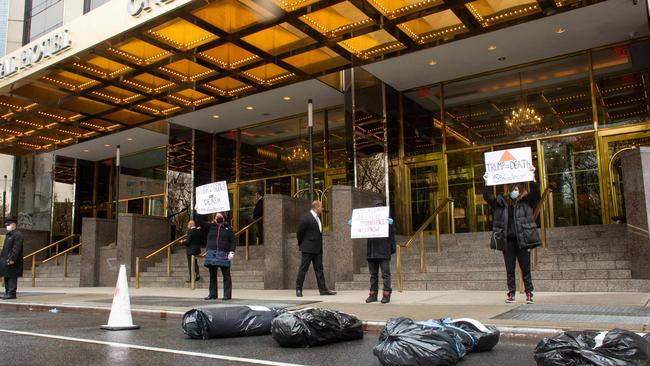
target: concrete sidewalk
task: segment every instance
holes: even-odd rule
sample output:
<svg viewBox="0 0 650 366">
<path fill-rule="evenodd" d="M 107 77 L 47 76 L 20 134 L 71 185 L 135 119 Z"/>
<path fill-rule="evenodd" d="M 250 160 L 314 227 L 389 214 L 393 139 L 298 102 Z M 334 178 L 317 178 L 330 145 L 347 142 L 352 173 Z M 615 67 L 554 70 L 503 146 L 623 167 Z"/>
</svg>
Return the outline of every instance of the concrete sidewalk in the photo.
<svg viewBox="0 0 650 366">
<path fill-rule="evenodd" d="M 391 317 L 403 316 L 421 320 L 450 317 L 454 318 L 469 317 L 513 333 L 553 333 L 561 329 L 590 329 L 605 330 L 620 328 L 643 332 L 650 330 L 650 293 L 535 293 L 535 305 L 525 305 L 523 295 L 519 295 L 515 304 L 504 303 L 505 292 L 481 291 L 418 291 L 394 292 L 390 304 L 364 303 L 366 291 L 343 291 L 334 296 L 320 296 L 316 290 L 305 290 L 303 298 L 296 298 L 294 290 L 233 290 L 233 300 L 227 302 L 203 300 L 207 290 L 192 290 L 185 288 L 129 288 L 134 318 L 145 315 L 168 318 L 180 318 L 184 312 L 196 306 L 218 303 L 231 305 L 240 304 L 280 305 L 288 308 L 313 307 L 328 308 L 354 314 L 364 321 L 377 327 Z M 63 311 L 80 311 L 109 312 L 114 289 L 105 287 L 73 288 L 36 287 L 19 289 L 18 299 L 0 301 L 0 307 L 36 310 L 56 307 Z"/>
</svg>

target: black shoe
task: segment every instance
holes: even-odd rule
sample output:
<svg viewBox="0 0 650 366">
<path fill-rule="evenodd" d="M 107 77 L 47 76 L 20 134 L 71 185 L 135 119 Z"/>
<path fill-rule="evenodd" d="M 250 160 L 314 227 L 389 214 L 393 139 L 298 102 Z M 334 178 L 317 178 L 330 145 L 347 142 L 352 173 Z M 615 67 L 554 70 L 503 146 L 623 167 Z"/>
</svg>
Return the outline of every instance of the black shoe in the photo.
<svg viewBox="0 0 650 366">
<path fill-rule="evenodd" d="M 336 295 L 336 291 L 326 290 L 325 291 L 321 291 L 320 294 L 321 296 L 326 295 Z"/>
<path fill-rule="evenodd" d="M 299 297 L 303 297 L 302 290 L 300 289 L 296 289 L 296 296 Z"/>
<path fill-rule="evenodd" d="M 205 297 L 204 300 L 216 300 L 217 298 L 218 297 L 207 296 L 209 297 Z"/>
<path fill-rule="evenodd" d="M 226 301 L 231 300 L 231 297 L 224 297 L 223 296 L 222 301 Z"/>
<path fill-rule="evenodd" d="M 391 295 L 391 291 L 383 291 L 383 295 L 381 301 L 382 304 L 385 304 L 390 302 Z"/>
<path fill-rule="evenodd" d="M 201 278 L 200 277 L 196 277 L 195 282 L 198 282 Z"/>
<path fill-rule="evenodd" d="M 365 301 L 367 303 L 377 302 L 378 298 L 377 297 L 377 292 L 370 291 L 369 295 Z"/>
<path fill-rule="evenodd" d="M 16 295 L 5 295 L 0 298 L 0 299 L 4 300 L 11 299 L 16 299 Z"/>
</svg>

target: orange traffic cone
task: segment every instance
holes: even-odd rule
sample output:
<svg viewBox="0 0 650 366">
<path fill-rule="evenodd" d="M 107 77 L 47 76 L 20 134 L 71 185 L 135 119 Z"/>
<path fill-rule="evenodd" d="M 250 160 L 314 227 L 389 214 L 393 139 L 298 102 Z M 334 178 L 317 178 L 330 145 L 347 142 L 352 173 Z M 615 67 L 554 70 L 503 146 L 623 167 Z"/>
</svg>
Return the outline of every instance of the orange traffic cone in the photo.
<svg viewBox="0 0 650 366">
<path fill-rule="evenodd" d="M 100 329 L 111 330 L 127 330 L 140 328 L 140 326 L 133 324 L 131 313 L 127 279 L 126 272 L 126 268 L 123 263 L 120 267 L 117 283 L 115 288 L 111 311 L 107 325 L 102 325 Z"/>
</svg>

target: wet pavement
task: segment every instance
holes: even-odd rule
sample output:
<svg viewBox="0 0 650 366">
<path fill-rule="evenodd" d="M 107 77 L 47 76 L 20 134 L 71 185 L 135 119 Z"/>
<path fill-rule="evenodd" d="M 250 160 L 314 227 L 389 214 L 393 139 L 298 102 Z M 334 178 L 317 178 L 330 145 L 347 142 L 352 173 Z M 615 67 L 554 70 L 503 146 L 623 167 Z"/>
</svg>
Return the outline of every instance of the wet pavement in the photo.
<svg viewBox="0 0 650 366">
<path fill-rule="evenodd" d="M 27 311 L 0 309 L 0 352 L 6 365 L 46 365 L 50 366 L 65 365 L 222 365 L 286 365 L 290 364 L 331 366 L 338 365 L 381 365 L 372 352 L 378 338 L 377 334 L 368 334 L 361 340 L 304 349 L 282 348 L 269 336 L 200 340 L 190 339 L 183 334 L 179 320 L 142 318 L 134 317 L 134 322 L 142 327 L 138 330 L 113 332 L 98 329 L 107 320 L 105 315 Z M 535 342 L 513 342 L 502 341 L 493 351 L 468 355 L 460 364 L 464 366 L 494 365 L 513 366 L 535 365 L 532 355 Z"/>
</svg>

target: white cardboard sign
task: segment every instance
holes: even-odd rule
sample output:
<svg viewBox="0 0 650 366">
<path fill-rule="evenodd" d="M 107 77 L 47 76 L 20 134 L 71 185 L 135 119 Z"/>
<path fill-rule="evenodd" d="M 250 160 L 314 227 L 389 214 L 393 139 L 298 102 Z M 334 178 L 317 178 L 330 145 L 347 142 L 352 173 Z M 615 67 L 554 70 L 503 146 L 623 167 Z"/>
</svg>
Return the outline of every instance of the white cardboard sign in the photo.
<svg viewBox="0 0 650 366">
<path fill-rule="evenodd" d="M 388 224 L 389 208 L 385 206 L 383 207 L 375 207 L 358 209 L 354 209 L 352 214 L 351 237 L 352 239 L 363 238 L 379 238 L 388 237 L 389 233 Z"/>
<path fill-rule="evenodd" d="M 212 213 L 230 211 L 230 205 L 227 185 L 227 181 L 221 181 L 213 183 L 200 186 L 196 188 L 196 204 L 195 208 L 198 214 L 202 214 L 203 215 Z"/>
<path fill-rule="evenodd" d="M 484 156 L 485 160 L 485 169 L 487 176 L 486 185 L 490 186 L 530 181 L 534 180 L 534 172 L 530 169 L 533 167 L 531 149 L 529 146 L 522 148 L 510 149 L 491 152 L 486 152 Z"/>
</svg>

